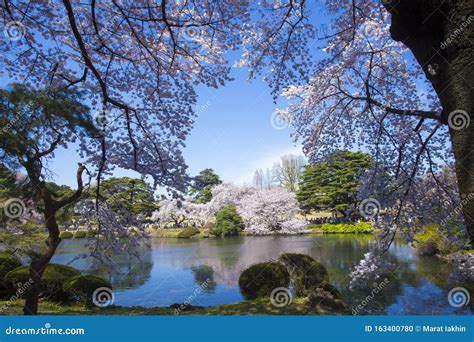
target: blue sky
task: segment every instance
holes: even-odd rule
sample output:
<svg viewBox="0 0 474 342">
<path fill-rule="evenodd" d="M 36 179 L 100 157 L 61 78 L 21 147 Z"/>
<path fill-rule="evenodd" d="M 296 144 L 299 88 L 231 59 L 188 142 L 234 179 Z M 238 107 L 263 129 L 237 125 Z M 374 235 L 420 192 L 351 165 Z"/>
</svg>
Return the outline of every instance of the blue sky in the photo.
<svg viewBox="0 0 474 342">
<path fill-rule="evenodd" d="M 272 114 L 278 105 L 274 103 L 268 85 L 259 78 L 250 82 L 246 79 L 248 75 L 246 68 L 233 68 L 232 73 L 234 79 L 225 86 L 218 89 L 202 87 L 198 89 L 199 98 L 196 107 L 197 116 L 194 127 L 187 139 L 184 154 L 185 160 L 189 168 L 189 174 L 194 175 L 204 168 L 211 167 L 225 181 L 240 183 L 250 183 L 256 169 L 271 167 L 283 154 L 302 154 L 300 143 L 296 144 L 290 136 L 292 128 L 286 127 L 274 128 L 271 123 Z M 55 174 L 52 180 L 59 184 L 64 184 L 75 187 L 75 179 L 76 165 L 79 159 L 73 149 L 63 150 L 58 151 L 55 158 L 50 165 Z M 127 175 L 139 177 L 138 173 L 122 170 L 117 170 L 114 175 L 119 176 Z M 281 102 L 279 106 L 285 105 Z"/>
</svg>

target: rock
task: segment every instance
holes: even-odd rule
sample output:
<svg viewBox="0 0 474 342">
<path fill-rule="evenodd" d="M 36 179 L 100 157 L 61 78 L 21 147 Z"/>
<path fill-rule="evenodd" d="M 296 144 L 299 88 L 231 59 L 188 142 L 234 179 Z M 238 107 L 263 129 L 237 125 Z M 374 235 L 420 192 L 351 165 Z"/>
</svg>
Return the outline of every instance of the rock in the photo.
<svg viewBox="0 0 474 342">
<path fill-rule="evenodd" d="M 324 266 L 309 256 L 301 254 L 286 253 L 281 255 L 279 258 L 280 262 L 285 265 L 290 275 L 290 278 L 293 285 L 296 296 L 307 296 L 314 289 L 320 287 L 324 284 L 329 282 L 328 272 Z"/>
<path fill-rule="evenodd" d="M 322 309 L 329 310 L 341 310 L 346 308 L 342 300 L 336 298 L 329 292 L 321 288 L 316 288 L 310 293 L 308 297 L 311 307 L 314 308 L 318 307 Z"/>
<path fill-rule="evenodd" d="M 253 299 L 261 297 L 269 297 L 274 289 L 280 287 L 288 287 L 290 280 L 290 276 L 286 268 L 282 264 L 273 262 L 267 262 L 265 263 L 260 263 L 252 266 L 243 271 L 239 278 L 239 285 L 242 295 L 247 299 Z"/>
</svg>

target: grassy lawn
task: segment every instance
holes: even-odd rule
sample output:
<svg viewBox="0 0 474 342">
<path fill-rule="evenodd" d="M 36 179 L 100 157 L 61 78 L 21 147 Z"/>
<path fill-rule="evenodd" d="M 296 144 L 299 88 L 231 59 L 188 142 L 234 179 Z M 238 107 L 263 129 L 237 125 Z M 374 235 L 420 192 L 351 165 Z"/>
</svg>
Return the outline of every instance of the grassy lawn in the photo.
<svg viewBox="0 0 474 342">
<path fill-rule="evenodd" d="M 295 298 L 291 304 L 282 308 L 278 308 L 273 306 L 268 298 L 263 298 L 252 300 L 212 307 L 191 309 L 179 312 L 178 315 L 347 315 L 351 312 L 341 312 L 327 311 L 310 307 L 306 298 Z M 169 307 L 146 308 L 140 307 L 123 307 L 113 306 L 102 308 L 95 307 L 88 309 L 81 305 L 67 305 L 49 302 L 45 301 L 41 301 L 39 307 L 39 314 L 44 315 L 175 315 L 177 310 Z M 19 300 L 14 302 L 0 301 L 0 315 L 22 315 L 22 311 L 23 301 Z"/>
</svg>

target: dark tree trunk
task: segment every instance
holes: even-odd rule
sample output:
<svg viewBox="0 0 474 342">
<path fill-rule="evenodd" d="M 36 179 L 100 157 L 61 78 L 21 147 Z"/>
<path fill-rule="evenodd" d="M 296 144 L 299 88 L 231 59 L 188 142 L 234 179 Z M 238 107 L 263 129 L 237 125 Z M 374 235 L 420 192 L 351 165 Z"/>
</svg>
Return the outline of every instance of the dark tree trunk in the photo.
<svg viewBox="0 0 474 342">
<path fill-rule="evenodd" d="M 474 1 L 470 0 L 400 0 L 386 2 L 385 6 L 392 16 L 391 35 L 394 40 L 402 42 L 409 48 L 429 79 L 440 100 L 443 110 L 441 114 L 442 122 L 450 125 L 450 136 L 455 157 L 455 164 L 457 180 L 462 201 L 462 210 L 471 243 L 474 246 L 474 187 L 474 84 L 474 8 Z M 456 122 L 451 122 L 457 118 L 459 126 L 455 127 Z"/>
<path fill-rule="evenodd" d="M 72 203 L 80 198 L 83 190 L 82 175 L 85 168 L 82 164 L 79 164 L 76 177 L 77 178 L 78 188 L 71 196 L 62 200 L 54 200 L 47 188 L 45 182 L 40 180 L 40 169 L 38 166 L 37 159 L 33 159 L 23 163 L 23 164 L 36 191 L 44 203 L 44 214 L 45 224 L 48 231 L 48 239 L 45 241 L 46 249 L 43 254 L 34 257 L 30 265 L 29 272 L 31 285 L 28 289 L 25 295 L 25 303 L 23 309 L 24 315 L 36 315 L 38 312 L 38 305 L 41 286 L 41 281 L 43 273 L 55 253 L 58 246 L 61 240 L 59 237 L 59 228 L 57 224 L 56 217 L 57 211 L 66 205 Z"/>
<path fill-rule="evenodd" d="M 54 207 L 47 210 L 45 210 L 45 215 L 46 225 L 49 235 L 46 241 L 45 241 L 47 248 L 44 254 L 32 260 L 29 271 L 30 280 L 32 284 L 26 293 L 25 302 L 23 309 L 24 315 L 36 315 L 38 311 L 38 303 L 41 285 L 41 278 L 46 267 L 55 253 L 58 246 L 61 240 L 59 237 L 59 229 L 55 217 L 56 211 Z"/>
</svg>

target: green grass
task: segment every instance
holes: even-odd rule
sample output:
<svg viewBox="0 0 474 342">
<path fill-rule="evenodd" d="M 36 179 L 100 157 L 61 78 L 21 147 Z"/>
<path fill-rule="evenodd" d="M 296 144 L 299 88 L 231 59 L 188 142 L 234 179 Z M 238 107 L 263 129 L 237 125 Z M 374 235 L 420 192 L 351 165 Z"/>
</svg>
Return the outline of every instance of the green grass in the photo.
<svg viewBox="0 0 474 342">
<path fill-rule="evenodd" d="M 374 229 L 370 223 L 366 222 L 362 222 L 358 223 L 351 223 L 333 224 L 329 223 L 321 224 L 310 224 L 306 226 L 310 230 L 310 234 L 356 234 L 360 233 L 362 234 L 373 233 Z"/>
<path fill-rule="evenodd" d="M 279 308 L 273 306 L 268 298 L 261 298 L 250 301 L 246 301 L 218 306 L 203 308 L 197 308 L 179 312 L 180 315 L 327 315 L 346 315 L 351 313 L 347 311 L 343 312 L 325 311 L 317 310 L 310 307 L 306 298 L 295 298 L 292 303 L 285 307 Z M 39 307 L 39 314 L 42 315 L 175 315 L 177 310 L 169 307 L 146 308 L 140 307 L 125 307 L 113 306 L 102 308 L 95 308 L 88 309 L 80 305 L 67 305 L 44 301 L 41 301 Z M 23 301 L 18 300 L 13 302 L 0 301 L 0 315 L 22 315 L 22 311 Z"/>
</svg>

